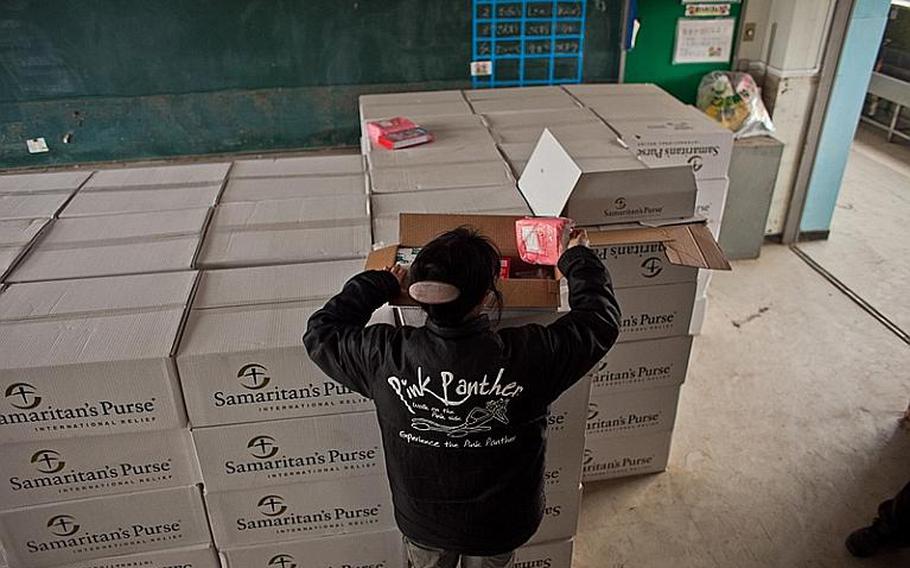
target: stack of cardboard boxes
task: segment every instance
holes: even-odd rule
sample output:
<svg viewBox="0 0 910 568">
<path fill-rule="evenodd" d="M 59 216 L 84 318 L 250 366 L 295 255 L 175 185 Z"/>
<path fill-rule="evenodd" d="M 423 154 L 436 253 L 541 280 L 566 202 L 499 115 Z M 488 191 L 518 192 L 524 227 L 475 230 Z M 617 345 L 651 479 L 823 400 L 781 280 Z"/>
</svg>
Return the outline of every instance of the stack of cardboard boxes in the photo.
<svg viewBox="0 0 910 568">
<path fill-rule="evenodd" d="M 727 174 L 732 152 L 732 133 L 693 107 L 684 105 L 654 84 L 606 85 L 587 85 L 569 85 L 565 87 L 579 102 L 602 118 L 644 163 L 654 167 L 664 166 L 689 165 L 695 174 L 698 188 L 696 207 L 696 214 L 707 219 L 708 227 L 715 239 L 719 238 L 729 182 Z M 700 271 L 698 278 L 698 292 L 690 329 L 693 335 L 700 334 L 707 308 L 707 290 L 712 271 Z"/>
<path fill-rule="evenodd" d="M 0 283 L 2 283 L 17 261 L 22 258 L 30 245 L 92 173 L 93 172 L 65 172 L 38 174 L 24 174 L 0 176 Z"/>
<path fill-rule="evenodd" d="M 420 213 L 449 213 L 528 214 L 528 209 L 515 188 L 515 182 L 482 118 L 474 113 L 461 91 L 442 91 L 438 92 L 367 95 L 360 97 L 360 114 L 363 126 L 362 150 L 367 162 L 373 222 L 373 240 L 378 243 L 395 243 L 398 236 L 398 215 L 403 212 Z M 393 151 L 373 147 L 366 130 L 366 121 L 405 115 L 429 130 L 435 138 L 431 144 Z"/>
<path fill-rule="evenodd" d="M 218 563 L 198 483 L 201 479 L 173 359 L 198 275 L 192 268 L 209 215 L 221 189 L 227 163 L 159 168 L 134 168 L 97 172 L 79 189 L 9 277 L 0 299 L 0 386 L 4 397 L 0 406 L 0 442 L 3 446 L 0 531 L 11 565 L 27 567 L 76 566 L 83 568 L 117 565 L 216 567 Z"/>
</svg>

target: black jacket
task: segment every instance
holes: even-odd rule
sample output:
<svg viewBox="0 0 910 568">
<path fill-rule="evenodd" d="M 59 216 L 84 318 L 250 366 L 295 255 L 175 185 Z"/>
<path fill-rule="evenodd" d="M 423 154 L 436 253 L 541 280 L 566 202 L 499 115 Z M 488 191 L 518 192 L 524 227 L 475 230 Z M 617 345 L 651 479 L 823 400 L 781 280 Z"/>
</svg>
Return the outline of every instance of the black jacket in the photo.
<svg viewBox="0 0 910 568">
<path fill-rule="evenodd" d="M 483 556 L 508 552 L 524 544 L 539 527 L 544 507 L 543 483 L 547 407 L 603 358 L 618 336 L 619 311 L 605 266 L 589 249 L 576 246 L 564 254 L 558 267 L 568 278 L 571 311 L 549 326 L 532 325 L 494 330 L 485 315 L 455 327 L 441 327 L 430 321 L 422 328 L 381 325 L 365 327 L 373 312 L 400 292 L 396 279 L 389 272 L 369 271 L 352 278 L 336 296 L 310 318 L 304 341 L 311 358 L 331 378 L 375 401 L 382 436 L 397 522 L 406 537 L 432 547 Z"/>
</svg>

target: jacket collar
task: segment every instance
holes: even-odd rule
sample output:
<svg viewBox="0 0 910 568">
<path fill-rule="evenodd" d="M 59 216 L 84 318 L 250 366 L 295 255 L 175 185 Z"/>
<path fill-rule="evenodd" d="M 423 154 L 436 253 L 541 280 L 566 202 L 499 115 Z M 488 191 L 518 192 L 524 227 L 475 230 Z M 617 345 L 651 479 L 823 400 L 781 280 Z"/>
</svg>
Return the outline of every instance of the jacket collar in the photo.
<svg viewBox="0 0 910 568">
<path fill-rule="evenodd" d="M 434 333 L 440 336 L 450 338 L 473 335 L 490 330 L 491 324 L 488 316 L 484 314 L 468 320 L 454 326 L 444 326 L 437 323 L 430 319 L 424 325 Z"/>
</svg>

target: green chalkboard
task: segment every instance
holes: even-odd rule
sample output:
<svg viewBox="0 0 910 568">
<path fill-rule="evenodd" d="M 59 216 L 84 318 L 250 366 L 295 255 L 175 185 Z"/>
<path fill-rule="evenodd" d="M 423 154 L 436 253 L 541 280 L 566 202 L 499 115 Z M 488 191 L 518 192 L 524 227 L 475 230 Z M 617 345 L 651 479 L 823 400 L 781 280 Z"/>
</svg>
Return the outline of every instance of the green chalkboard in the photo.
<svg viewBox="0 0 910 568">
<path fill-rule="evenodd" d="M 468 87 L 471 50 L 471 1 L 463 0 L 1 0 L 0 5 L 0 167 L 227 152 L 356 144 L 358 128 L 356 98 L 365 92 Z M 586 35 L 584 80 L 616 81 L 619 60 L 621 0 L 589 0 Z M 39 155 L 27 155 L 24 139 L 45 136 L 52 152 Z"/>
<path fill-rule="evenodd" d="M 731 68 L 731 63 L 721 64 L 712 63 L 702 64 L 673 64 L 677 20 L 685 16 L 685 7 L 680 0 L 638 0 L 638 18 L 641 24 L 635 47 L 627 53 L 624 81 L 632 83 L 643 82 L 655 83 L 686 103 L 694 103 L 697 95 L 697 88 L 701 79 L 706 73 L 717 70 L 727 70 Z M 731 3 L 731 17 L 737 18 L 737 28 L 734 33 L 734 45 L 738 32 L 739 16 L 742 6 L 738 3 Z"/>
</svg>

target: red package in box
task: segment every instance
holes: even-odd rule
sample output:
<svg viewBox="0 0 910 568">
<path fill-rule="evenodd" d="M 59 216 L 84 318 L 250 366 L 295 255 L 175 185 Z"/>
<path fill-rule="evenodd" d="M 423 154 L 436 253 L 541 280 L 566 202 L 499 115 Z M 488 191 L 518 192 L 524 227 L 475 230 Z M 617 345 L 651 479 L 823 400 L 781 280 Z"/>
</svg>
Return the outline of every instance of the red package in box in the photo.
<svg viewBox="0 0 910 568">
<path fill-rule="evenodd" d="M 367 131 L 372 144 L 376 146 L 382 146 L 389 149 L 397 149 L 425 143 L 432 141 L 433 137 L 431 133 L 405 117 L 395 117 L 389 119 L 367 122 Z"/>
<path fill-rule="evenodd" d="M 516 237 L 519 253 L 522 260 L 530 264 L 556 266 L 560 257 L 566 249 L 575 222 L 570 219 L 559 217 L 526 217 L 516 221 Z"/>
</svg>

